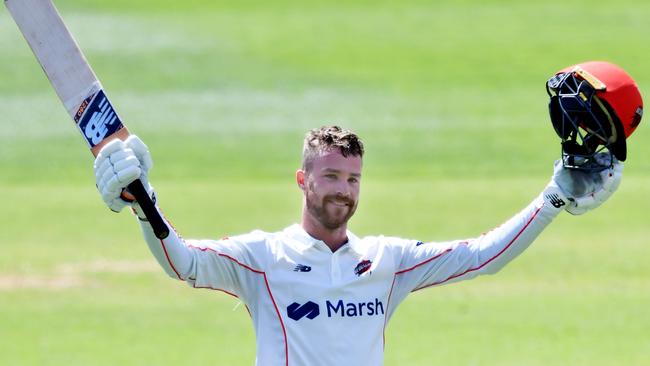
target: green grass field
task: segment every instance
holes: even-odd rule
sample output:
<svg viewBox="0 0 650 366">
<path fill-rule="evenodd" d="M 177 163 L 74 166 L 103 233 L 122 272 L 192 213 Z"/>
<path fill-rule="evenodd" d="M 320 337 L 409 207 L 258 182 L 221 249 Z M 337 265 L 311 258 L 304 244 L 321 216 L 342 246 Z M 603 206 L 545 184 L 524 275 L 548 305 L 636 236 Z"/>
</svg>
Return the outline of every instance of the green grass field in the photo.
<svg viewBox="0 0 650 366">
<path fill-rule="evenodd" d="M 58 0 L 58 6 L 128 127 L 148 142 L 156 164 L 151 177 L 163 209 L 186 238 L 216 238 L 257 229 L 276 231 L 299 219 L 300 191 L 292 184 L 305 130 L 334 122 L 358 131 L 366 143 L 362 200 L 350 227 L 358 234 L 388 234 L 434 241 L 475 236 L 503 222 L 535 197 L 547 183 L 560 147 L 548 119 L 544 83 L 555 70 L 580 61 L 602 58 L 622 65 L 637 81 L 647 99 L 650 86 L 649 2 L 641 0 L 601 1 L 422 1 L 277 1 Z M 194 290 L 165 276 L 141 240 L 137 223 L 128 213 L 114 214 L 104 207 L 94 185 L 91 157 L 6 10 L 0 9 L 0 242 L 0 365 L 252 365 L 255 358 L 254 336 L 247 311 L 231 297 L 205 290 Z M 528 251 L 497 275 L 413 294 L 396 313 L 387 330 L 386 365 L 650 365 L 650 229 L 647 222 L 650 199 L 650 124 L 645 120 L 629 141 L 629 157 L 620 191 L 600 209 L 578 218 L 563 213 Z"/>
</svg>

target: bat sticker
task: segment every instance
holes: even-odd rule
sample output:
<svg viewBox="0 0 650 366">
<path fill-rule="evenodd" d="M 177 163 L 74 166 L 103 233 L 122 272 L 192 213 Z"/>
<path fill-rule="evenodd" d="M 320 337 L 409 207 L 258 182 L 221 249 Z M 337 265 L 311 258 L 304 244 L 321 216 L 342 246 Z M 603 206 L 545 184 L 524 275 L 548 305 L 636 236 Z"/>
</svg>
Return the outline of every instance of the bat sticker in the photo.
<svg viewBox="0 0 650 366">
<path fill-rule="evenodd" d="M 107 137 L 124 127 L 122 123 L 102 90 L 101 90 L 94 95 L 84 100 L 75 116 L 75 120 L 79 129 L 86 139 L 91 149 Z"/>
</svg>

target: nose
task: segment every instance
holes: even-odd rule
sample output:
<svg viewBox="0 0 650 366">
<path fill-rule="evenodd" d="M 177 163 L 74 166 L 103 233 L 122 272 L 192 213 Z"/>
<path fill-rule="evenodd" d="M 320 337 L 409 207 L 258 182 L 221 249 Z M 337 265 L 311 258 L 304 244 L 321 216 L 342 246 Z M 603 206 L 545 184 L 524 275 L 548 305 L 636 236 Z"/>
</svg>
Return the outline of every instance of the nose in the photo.
<svg viewBox="0 0 650 366">
<path fill-rule="evenodd" d="M 349 184 L 345 181 L 342 181 L 337 184 L 336 189 L 336 193 L 337 197 L 348 198 L 350 198 L 352 190 Z"/>
</svg>

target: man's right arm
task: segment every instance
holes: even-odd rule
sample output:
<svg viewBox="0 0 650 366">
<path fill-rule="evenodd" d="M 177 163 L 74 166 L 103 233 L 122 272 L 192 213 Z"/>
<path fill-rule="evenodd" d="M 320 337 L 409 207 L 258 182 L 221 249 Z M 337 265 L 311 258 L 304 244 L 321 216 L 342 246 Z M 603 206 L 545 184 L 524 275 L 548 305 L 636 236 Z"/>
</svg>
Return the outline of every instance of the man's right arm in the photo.
<svg viewBox="0 0 650 366">
<path fill-rule="evenodd" d="M 265 246 L 265 235 L 260 232 L 255 232 L 233 238 L 226 238 L 218 240 L 208 240 L 184 239 L 172 228 L 168 237 L 164 239 L 157 238 L 148 222 L 140 220 L 141 229 L 149 249 L 169 277 L 184 281 L 194 288 L 201 288 L 221 291 L 239 298 L 248 304 L 256 298 L 256 288 L 263 273 L 259 262 L 251 252 L 253 246 L 262 251 L 258 253 L 257 257 L 266 257 L 263 253 Z M 142 215 L 135 211 L 139 219 Z"/>
<path fill-rule="evenodd" d="M 94 169 L 98 191 L 108 208 L 115 212 L 120 212 L 125 206 L 130 206 L 133 212 L 138 217 L 146 241 L 150 249 L 160 264 L 168 275 L 182 280 L 192 276 L 193 259 L 192 254 L 175 231 L 171 230 L 170 234 L 165 240 L 160 240 L 153 234 L 153 230 L 139 205 L 128 192 L 127 188 L 128 184 L 136 179 L 140 179 L 151 198 L 156 203 L 155 193 L 147 178 L 149 170 L 153 167 L 153 162 L 148 148 L 144 142 L 135 135 L 131 135 L 124 141 L 117 139 L 110 142 L 101 149 L 95 160 Z M 168 228 L 172 226 L 163 218 Z"/>
<path fill-rule="evenodd" d="M 131 199 L 126 188 L 133 180 L 140 179 L 155 203 L 155 193 L 147 178 L 148 172 L 153 165 L 148 148 L 137 136 L 132 135 L 126 141 L 114 140 L 102 148 L 95 161 L 94 168 L 98 190 L 107 206 L 114 212 L 119 212 L 128 205 L 138 218 L 146 242 L 151 252 L 167 274 L 173 278 L 185 281 L 193 287 L 211 288 L 240 296 L 243 287 L 242 278 L 250 261 L 246 244 L 236 240 L 198 240 L 186 241 L 174 230 L 172 225 L 163 217 L 166 225 L 171 228 L 169 236 L 164 239 L 158 239 L 137 202 Z"/>
<path fill-rule="evenodd" d="M 194 254 L 190 248 L 188 248 L 184 241 L 175 230 L 170 230 L 169 236 L 163 240 L 156 237 L 151 226 L 146 220 L 143 215 L 134 209 L 135 212 L 138 217 L 143 235 L 149 249 L 165 272 L 172 278 L 190 282 L 196 279 L 196 259 Z M 166 223 L 170 228 L 171 226 L 167 221 Z"/>
</svg>

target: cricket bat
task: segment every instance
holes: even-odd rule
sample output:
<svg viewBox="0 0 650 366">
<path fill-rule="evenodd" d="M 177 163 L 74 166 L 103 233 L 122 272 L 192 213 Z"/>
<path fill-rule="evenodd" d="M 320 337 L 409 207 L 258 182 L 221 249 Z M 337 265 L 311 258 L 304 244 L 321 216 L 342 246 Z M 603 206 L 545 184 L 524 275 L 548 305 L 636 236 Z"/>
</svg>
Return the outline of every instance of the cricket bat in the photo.
<svg viewBox="0 0 650 366">
<path fill-rule="evenodd" d="M 51 0 L 4 0 L 5 4 L 68 113 L 76 124 L 95 157 L 103 145 L 116 138 L 124 139 L 129 136 L 129 132 L 118 116 L 105 94 L 103 88 L 74 39 L 67 28 Z M 128 186 L 128 190 L 135 198 L 152 227 L 156 236 L 160 239 L 167 238 L 169 229 L 148 194 L 141 181 L 137 180 Z"/>
</svg>

